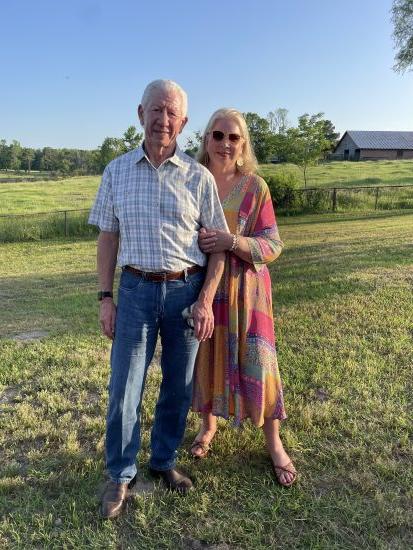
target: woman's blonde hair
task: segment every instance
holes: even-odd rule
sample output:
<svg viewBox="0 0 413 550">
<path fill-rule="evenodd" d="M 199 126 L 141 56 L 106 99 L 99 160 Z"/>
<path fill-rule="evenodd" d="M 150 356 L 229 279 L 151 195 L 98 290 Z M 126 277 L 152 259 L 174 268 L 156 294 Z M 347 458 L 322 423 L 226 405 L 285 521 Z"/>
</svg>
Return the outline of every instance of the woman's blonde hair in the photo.
<svg viewBox="0 0 413 550">
<path fill-rule="evenodd" d="M 215 124 L 217 120 L 228 118 L 234 121 L 239 126 L 244 142 L 242 157 L 243 164 L 241 165 L 237 164 L 237 168 L 241 173 L 246 174 L 257 173 L 258 165 L 252 146 L 248 128 L 244 116 L 238 110 L 231 108 L 221 108 L 214 112 L 209 120 L 203 135 L 200 147 L 197 156 L 198 161 L 205 166 L 208 166 L 209 157 L 206 148 L 206 144 L 207 138 Z"/>
</svg>

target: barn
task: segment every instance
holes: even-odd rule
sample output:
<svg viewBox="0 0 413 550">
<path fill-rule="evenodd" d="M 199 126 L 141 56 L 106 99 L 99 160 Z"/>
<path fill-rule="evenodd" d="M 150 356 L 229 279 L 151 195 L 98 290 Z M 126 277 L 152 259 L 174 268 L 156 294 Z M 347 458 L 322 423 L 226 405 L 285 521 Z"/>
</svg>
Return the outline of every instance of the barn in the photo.
<svg viewBox="0 0 413 550">
<path fill-rule="evenodd" d="M 332 157 L 336 159 L 349 160 L 380 160 L 385 159 L 390 160 L 413 159 L 413 131 L 346 131 L 335 148 Z"/>
</svg>

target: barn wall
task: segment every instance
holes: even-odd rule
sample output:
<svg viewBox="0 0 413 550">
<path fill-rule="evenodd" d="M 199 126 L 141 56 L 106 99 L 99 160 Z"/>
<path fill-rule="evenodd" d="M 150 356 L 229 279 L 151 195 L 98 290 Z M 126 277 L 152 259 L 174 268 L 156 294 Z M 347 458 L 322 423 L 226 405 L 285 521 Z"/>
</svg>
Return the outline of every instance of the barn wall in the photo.
<svg viewBox="0 0 413 550">
<path fill-rule="evenodd" d="M 345 135 L 341 142 L 338 146 L 337 148 L 334 152 L 335 155 L 344 155 L 344 150 L 348 149 L 349 151 L 349 156 L 351 159 L 354 155 L 356 147 L 357 149 L 356 145 L 349 135 Z"/>
<path fill-rule="evenodd" d="M 397 150 L 383 150 L 365 149 L 360 150 L 360 158 L 365 160 L 370 159 L 376 159 L 397 160 Z M 413 150 L 403 150 L 403 155 L 402 159 L 413 159 Z"/>
</svg>

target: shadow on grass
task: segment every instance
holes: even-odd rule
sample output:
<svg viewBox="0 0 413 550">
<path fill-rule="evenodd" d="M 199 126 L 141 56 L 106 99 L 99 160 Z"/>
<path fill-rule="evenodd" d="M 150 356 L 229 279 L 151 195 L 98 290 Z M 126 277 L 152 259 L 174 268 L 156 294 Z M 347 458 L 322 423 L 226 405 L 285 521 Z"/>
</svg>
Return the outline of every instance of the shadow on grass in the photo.
<svg viewBox="0 0 413 550">
<path fill-rule="evenodd" d="M 393 268 L 395 264 L 402 266 L 410 266 L 412 253 L 411 246 L 407 244 L 392 245 L 374 244 L 367 246 L 364 241 L 348 243 L 337 243 L 326 246 L 320 244 L 295 247 L 287 250 L 285 254 L 274 264 L 270 267 L 276 306 L 301 304 L 305 301 L 332 300 L 339 296 L 350 294 L 358 295 L 374 289 L 378 283 L 376 279 L 361 278 L 363 272 L 370 270 L 385 269 Z"/>
<path fill-rule="evenodd" d="M 27 330 L 42 329 L 48 330 L 51 335 L 69 331 L 73 333 L 97 331 L 97 323 L 96 274 L 92 272 L 73 272 L 68 274 L 32 276 L 23 275 L 16 277 L 6 277 L 1 280 L 0 293 L 4 306 L 0 336 L 11 336 Z"/>
</svg>

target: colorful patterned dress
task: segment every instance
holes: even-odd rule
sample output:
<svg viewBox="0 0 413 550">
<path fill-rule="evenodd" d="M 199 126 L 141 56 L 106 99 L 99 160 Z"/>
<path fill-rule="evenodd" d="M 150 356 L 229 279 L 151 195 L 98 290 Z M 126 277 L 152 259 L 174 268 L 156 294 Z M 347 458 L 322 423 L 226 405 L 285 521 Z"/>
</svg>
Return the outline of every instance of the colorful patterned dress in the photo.
<svg viewBox="0 0 413 550">
<path fill-rule="evenodd" d="M 226 418 L 232 415 L 237 426 L 248 416 L 256 426 L 263 426 L 265 416 L 281 420 L 286 418 L 281 381 L 277 362 L 272 307 L 271 278 L 266 264 L 276 259 L 281 252 L 283 245 L 279 235 L 269 189 L 262 178 L 255 176 L 244 176 L 222 203 L 230 232 L 239 234 L 248 238 L 253 264 L 244 261 L 232 253 L 227 253 L 224 274 L 214 300 L 213 308 L 216 328 L 211 339 L 201 343 L 196 361 L 192 410 L 199 412 L 209 413 Z"/>
</svg>

